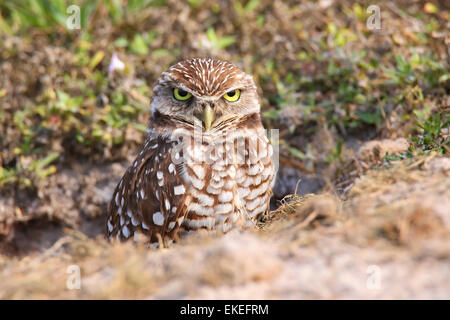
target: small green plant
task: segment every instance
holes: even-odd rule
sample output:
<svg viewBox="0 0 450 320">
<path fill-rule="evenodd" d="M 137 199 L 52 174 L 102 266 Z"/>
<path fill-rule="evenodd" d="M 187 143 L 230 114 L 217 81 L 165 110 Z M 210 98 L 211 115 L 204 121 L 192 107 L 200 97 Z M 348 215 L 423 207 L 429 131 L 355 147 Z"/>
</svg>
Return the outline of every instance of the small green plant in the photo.
<svg viewBox="0 0 450 320">
<path fill-rule="evenodd" d="M 290 153 L 291 154 L 295 157 L 301 160 L 305 160 L 306 159 L 306 155 L 301 151 L 294 147 L 288 146 L 288 149 Z"/>
<path fill-rule="evenodd" d="M 52 152 L 44 158 L 42 159 L 38 159 L 32 162 L 30 166 L 27 170 L 33 172 L 38 178 L 43 179 L 49 175 L 55 173 L 57 168 L 53 165 L 49 165 L 61 155 L 57 152 Z"/>
<path fill-rule="evenodd" d="M 147 55 L 149 52 L 149 46 L 154 39 L 156 38 L 157 34 L 156 32 L 148 32 L 150 33 L 136 34 L 135 35 L 129 46 L 130 51 L 139 55 Z"/>
<path fill-rule="evenodd" d="M 0 167 L 0 186 L 15 182 L 17 179 L 17 172 L 16 168 L 8 168 Z"/>
<path fill-rule="evenodd" d="M 382 118 L 380 109 L 378 108 L 373 112 L 366 112 L 360 111 L 356 112 L 356 114 L 361 121 L 367 124 L 376 124 L 380 122 L 381 122 Z"/>
<path fill-rule="evenodd" d="M 339 28 L 333 23 L 328 23 L 327 25 L 327 29 L 329 33 L 332 37 L 333 39 L 333 43 L 334 47 L 342 47 L 346 45 L 351 42 L 356 41 L 358 38 L 356 34 L 351 30 L 347 28 Z"/>
<path fill-rule="evenodd" d="M 440 85 L 447 80 L 445 75 L 448 73 L 443 65 L 434 59 L 434 57 L 429 53 L 421 55 L 415 52 L 408 61 L 403 55 L 395 55 L 396 67 L 394 68 L 384 68 L 385 72 L 391 80 L 391 83 L 398 85 L 403 85 L 408 84 L 412 85 L 421 82 L 430 87 L 435 87 Z"/>
<path fill-rule="evenodd" d="M 68 6 L 74 3 L 66 0 L 54 0 L 50 1 L 46 0 L 17 0 L 15 1 L 6 1 L 0 3 L 0 11 L 5 12 L 5 20 L 7 21 L 7 25 L 13 26 L 13 28 L 8 27 L 6 28 L 0 27 L 0 31 L 10 33 L 16 29 L 23 30 L 31 27 L 51 31 L 54 27 L 59 26 L 65 28 L 68 15 L 66 11 Z M 97 5 L 96 1 L 87 1 L 80 5 L 80 21 L 81 27 L 85 27 L 90 17 L 96 9 Z"/>
<path fill-rule="evenodd" d="M 66 93 L 62 91 L 58 90 L 56 90 L 57 101 L 50 109 L 52 114 L 58 114 L 62 115 L 67 116 L 71 114 L 80 112 L 80 109 L 83 99 L 81 96 L 76 97 L 72 97 Z"/>
<path fill-rule="evenodd" d="M 233 6 L 236 12 L 239 16 L 242 16 L 249 13 L 253 12 L 259 6 L 260 2 L 260 0 L 249 0 L 245 5 L 241 2 L 243 1 L 235 1 L 233 4 Z"/>
<path fill-rule="evenodd" d="M 217 35 L 215 31 L 212 27 L 207 29 L 206 35 L 209 41 L 210 41 L 214 48 L 219 49 L 224 49 L 235 43 L 237 37 L 233 36 L 217 36 Z"/>
<path fill-rule="evenodd" d="M 342 159 L 341 157 L 343 144 L 343 140 L 341 139 L 339 139 L 336 145 L 333 149 L 331 154 L 330 154 L 326 157 L 326 161 L 327 163 L 331 163 L 335 161 L 341 161 Z"/>
<path fill-rule="evenodd" d="M 388 163 L 396 161 L 400 161 L 406 159 L 412 158 L 413 156 L 413 154 L 409 151 L 406 152 L 402 154 L 397 155 L 393 155 L 387 154 L 384 156 L 384 160 L 388 162 Z"/>
<path fill-rule="evenodd" d="M 419 149 L 427 153 L 431 151 L 437 151 L 443 154 L 450 152 L 450 139 L 449 135 L 450 119 L 450 114 L 442 114 L 441 112 L 437 112 L 424 121 L 417 123 L 417 127 L 421 133 L 417 137 L 411 138 L 415 145 L 413 149 Z"/>
<path fill-rule="evenodd" d="M 200 8 L 204 3 L 204 0 L 188 0 L 189 5 L 194 9 Z"/>
<path fill-rule="evenodd" d="M 27 165 L 20 163 L 15 166 L 10 168 L 0 167 L 0 186 L 13 183 L 17 183 L 23 186 L 27 187 L 32 185 L 32 181 L 36 179 L 45 179 L 49 175 L 55 173 L 57 169 L 54 165 L 50 165 L 61 155 L 57 152 L 53 152 L 42 158 L 31 161 L 31 163 Z"/>
<path fill-rule="evenodd" d="M 411 84 L 416 81 L 416 75 L 413 71 L 413 69 L 411 65 L 404 57 L 400 55 L 395 55 L 396 65 L 396 69 L 385 69 L 386 74 L 391 78 L 392 83 L 397 84 Z"/>
<path fill-rule="evenodd" d="M 450 137 L 449 133 L 450 121 L 450 114 L 446 113 L 438 112 L 423 120 L 421 113 L 416 112 L 417 121 L 416 124 L 417 129 L 420 133 L 411 139 L 409 150 L 401 154 L 395 155 L 386 154 L 383 159 L 388 163 L 395 161 L 400 161 L 406 159 L 414 158 L 416 156 L 436 152 L 439 154 L 450 154 Z"/>
</svg>

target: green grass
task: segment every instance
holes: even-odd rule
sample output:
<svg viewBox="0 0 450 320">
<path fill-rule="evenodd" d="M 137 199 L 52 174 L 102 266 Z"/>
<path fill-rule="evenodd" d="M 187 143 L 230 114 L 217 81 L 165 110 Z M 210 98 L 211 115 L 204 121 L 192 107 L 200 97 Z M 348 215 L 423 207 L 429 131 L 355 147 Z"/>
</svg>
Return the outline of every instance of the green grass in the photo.
<svg viewBox="0 0 450 320">
<path fill-rule="evenodd" d="M 425 119 L 421 121 L 422 115 L 416 116 L 416 132 L 410 140 L 409 150 L 402 154 L 396 155 L 385 154 L 384 158 L 387 162 L 404 160 L 405 159 L 409 159 L 433 153 L 439 155 L 450 156 L 450 113 L 436 112 Z"/>
<path fill-rule="evenodd" d="M 419 133 L 417 136 L 412 138 L 413 145 L 414 145 L 413 149 L 418 149 L 425 153 L 433 151 L 437 152 L 441 154 L 450 154 L 450 113 L 445 113 L 438 112 L 433 114 L 427 119 L 422 122 L 418 121 L 417 125 Z"/>
</svg>

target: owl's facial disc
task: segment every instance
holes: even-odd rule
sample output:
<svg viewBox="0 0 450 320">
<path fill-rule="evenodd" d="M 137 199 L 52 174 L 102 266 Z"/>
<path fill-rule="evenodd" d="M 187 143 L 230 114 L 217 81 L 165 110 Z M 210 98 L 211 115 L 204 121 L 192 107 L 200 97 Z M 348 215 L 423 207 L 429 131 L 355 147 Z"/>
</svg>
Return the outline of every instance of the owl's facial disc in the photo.
<svg viewBox="0 0 450 320">
<path fill-rule="evenodd" d="M 256 86 L 251 76 L 242 71 L 234 64 L 216 59 L 202 58 L 195 58 L 177 63 L 162 74 L 154 88 L 151 107 L 153 115 L 161 115 L 168 119 L 192 126 L 202 126 L 206 131 L 215 129 L 221 130 L 230 122 L 236 123 L 260 112 L 260 106 Z"/>
<path fill-rule="evenodd" d="M 236 120 L 243 119 L 249 115 L 259 112 L 259 105 L 256 92 L 253 88 L 243 87 L 233 87 L 217 95 L 202 95 L 188 87 L 180 85 L 177 88 L 175 83 L 170 83 L 164 89 L 160 88 L 159 92 L 154 95 L 152 103 L 152 110 L 175 121 L 179 121 L 194 127 L 200 127 L 206 131 L 212 130 L 216 128 L 221 128 L 228 122 Z"/>
</svg>

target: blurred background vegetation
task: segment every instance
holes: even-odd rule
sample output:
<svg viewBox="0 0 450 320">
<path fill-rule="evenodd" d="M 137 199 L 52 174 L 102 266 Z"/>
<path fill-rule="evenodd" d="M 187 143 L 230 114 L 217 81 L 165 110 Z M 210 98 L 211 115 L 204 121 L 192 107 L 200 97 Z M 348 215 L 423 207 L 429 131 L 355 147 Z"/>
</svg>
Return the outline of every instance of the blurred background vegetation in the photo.
<svg viewBox="0 0 450 320">
<path fill-rule="evenodd" d="M 385 163 L 431 153 L 449 156 L 450 146 L 448 131 L 450 98 L 449 43 L 449 9 L 447 1 L 380 1 L 381 30 L 368 30 L 366 23 L 370 13 L 366 9 L 374 1 L 341 1 L 219 0 L 128 0 L 82 1 L 9 0 L 0 2 L 0 198 L 0 234 L 9 235 L 15 222 L 36 219 L 35 207 L 49 202 L 48 183 L 63 184 L 49 179 L 69 168 L 80 175 L 94 166 L 129 162 L 143 139 L 149 115 L 149 103 L 154 82 L 167 67 L 186 58 L 212 56 L 232 61 L 253 75 L 260 88 L 263 119 L 266 128 L 280 128 L 281 165 L 293 167 L 301 173 L 317 175 L 338 190 L 343 176 L 347 174 L 351 153 L 362 142 L 374 139 L 406 138 L 410 147 L 397 155 L 383 154 Z M 67 7 L 74 3 L 80 7 L 80 30 L 68 30 L 66 23 L 68 18 Z M 64 221 L 64 214 L 47 207 L 39 211 L 39 216 L 47 216 Z M 99 201 L 94 215 L 100 216 L 106 207 L 106 202 Z M 77 193 L 87 192 L 80 181 Z M 81 215 L 87 209 L 79 208 Z"/>
</svg>

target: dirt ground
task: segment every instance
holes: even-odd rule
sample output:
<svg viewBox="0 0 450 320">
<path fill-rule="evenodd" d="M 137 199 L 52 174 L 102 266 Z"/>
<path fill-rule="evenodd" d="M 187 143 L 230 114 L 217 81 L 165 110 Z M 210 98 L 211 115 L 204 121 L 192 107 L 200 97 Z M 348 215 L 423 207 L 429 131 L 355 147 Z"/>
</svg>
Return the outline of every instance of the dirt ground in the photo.
<svg viewBox="0 0 450 320">
<path fill-rule="evenodd" d="M 87 237 L 85 232 L 67 228 L 50 233 L 55 239 L 38 239 L 42 232 L 33 234 L 33 241 L 48 241 L 49 247 L 44 250 L 12 258 L 0 256 L 1 276 L 0 299 L 44 298 L 85 299 L 135 298 L 144 299 L 367 299 L 375 298 L 390 299 L 450 299 L 450 158 L 432 156 L 375 170 L 370 170 L 359 178 L 342 198 L 329 193 L 287 197 L 281 206 L 256 230 L 234 231 L 222 236 L 212 236 L 203 233 L 184 236 L 182 241 L 166 249 L 150 251 L 144 247 L 136 247 L 130 244 L 109 244 L 99 235 L 95 239 Z M 78 266 L 81 273 L 81 289 L 70 289 L 71 269 L 72 264 Z M 20 234 L 21 242 L 31 238 Z"/>
</svg>

